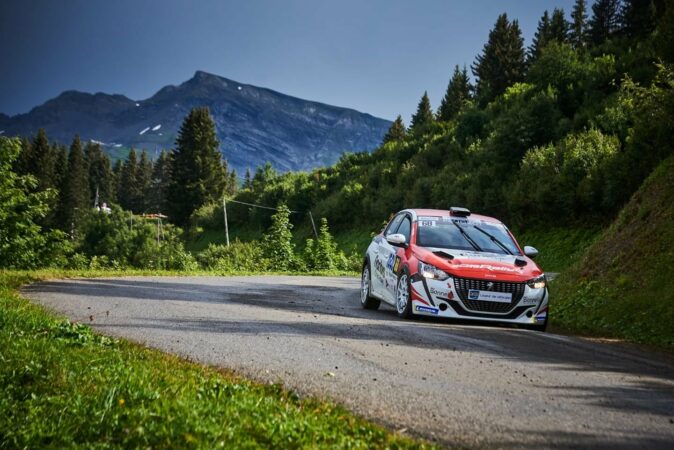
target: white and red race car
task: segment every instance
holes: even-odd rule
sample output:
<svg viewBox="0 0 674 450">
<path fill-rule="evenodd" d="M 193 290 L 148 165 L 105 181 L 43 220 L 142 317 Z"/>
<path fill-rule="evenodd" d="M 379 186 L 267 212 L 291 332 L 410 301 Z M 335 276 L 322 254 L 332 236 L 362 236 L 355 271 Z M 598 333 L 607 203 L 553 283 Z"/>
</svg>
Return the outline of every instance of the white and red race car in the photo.
<svg viewBox="0 0 674 450">
<path fill-rule="evenodd" d="M 545 275 L 533 259 L 539 252 L 533 247 L 521 248 L 506 226 L 494 218 L 473 214 L 465 208 L 453 207 L 449 210 L 407 209 L 396 214 L 381 233 L 374 237 L 366 252 L 361 279 L 361 305 L 367 309 L 377 309 L 383 301 L 395 307 L 399 316 L 405 318 L 418 315 L 519 324 L 543 332 L 547 326 L 548 302 L 547 281 Z"/>
</svg>

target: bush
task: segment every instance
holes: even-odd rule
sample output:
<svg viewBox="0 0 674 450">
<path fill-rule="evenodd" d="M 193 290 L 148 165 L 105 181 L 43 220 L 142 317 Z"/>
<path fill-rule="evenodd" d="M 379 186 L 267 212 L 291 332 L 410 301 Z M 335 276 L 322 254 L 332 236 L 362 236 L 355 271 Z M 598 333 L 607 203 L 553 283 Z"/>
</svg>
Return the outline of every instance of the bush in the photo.
<svg viewBox="0 0 674 450">
<path fill-rule="evenodd" d="M 160 226 L 152 220 L 147 220 L 123 210 L 113 204 L 111 213 L 91 213 L 83 228 L 83 238 L 79 249 L 90 261 L 89 266 L 93 268 L 120 268 L 129 267 L 149 269 L 162 269 L 191 270 L 197 267 L 195 260 L 190 254 L 186 252 L 180 238 L 181 230 L 171 225 Z"/>
<path fill-rule="evenodd" d="M 202 268 L 209 270 L 214 270 L 227 272 L 244 271 L 265 271 L 270 265 L 269 260 L 264 259 L 262 249 L 259 243 L 254 241 L 245 243 L 235 240 L 230 246 L 211 244 L 204 250 L 197 255 L 197 261 Z"/>
</svg>

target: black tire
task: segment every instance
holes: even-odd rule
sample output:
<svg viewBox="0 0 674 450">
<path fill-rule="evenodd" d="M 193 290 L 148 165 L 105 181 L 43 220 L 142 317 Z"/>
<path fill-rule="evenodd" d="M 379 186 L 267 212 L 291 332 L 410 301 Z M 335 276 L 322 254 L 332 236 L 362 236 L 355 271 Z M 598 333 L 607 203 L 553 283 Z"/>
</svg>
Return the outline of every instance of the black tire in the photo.
<svg viewBox="0 0 674 450">
<path fill-rule="evenodd" d="M 361 306 L 365 309 L 372 310 L 376 310 L 379 308 L 381 301 L 378 299 L 371 296 L 371 273 L 369 261 L 366 261 L 363 268 L 361 279 L 361 290 L 360 294 L 361 300 Z"/>
<path fill-rule="evenodd" d="M 399 317 L 406 319 L 412 318 L 413 314 L 412 309 L 410 277 L 406 269 L 403 269 L 399 275 L 396 287 L 396 311 Z"/>
</svg>

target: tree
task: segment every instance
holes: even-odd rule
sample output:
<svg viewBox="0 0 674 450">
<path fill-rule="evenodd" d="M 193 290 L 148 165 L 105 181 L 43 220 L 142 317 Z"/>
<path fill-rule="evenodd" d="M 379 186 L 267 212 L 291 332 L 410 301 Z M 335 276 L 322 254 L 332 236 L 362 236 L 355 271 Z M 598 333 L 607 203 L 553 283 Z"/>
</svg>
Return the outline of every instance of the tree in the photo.
<svg viewBox="0 0 674 450">
<path fill-rule="evenodd" d="M 251 189 L 252 187 L 252 178 L 250 168 L 247 168 L 245 174 L 243 189 Z"/>
<path fill-rule="evenodd" d="M 655 35 L 655 46 L 657 50 L 658 56 L 668 63 L 674 63 L 674 3 L 670 0 L 666 5 L 661 13 L 659 13 L 660 17 Z"/>
<path fill-rule="evenodd" d="M 134 199 L 135 211 L 141 213 L 145 213 L 150 207 L 150 194 L 153 172 L 153 164 L 146 151 L 143 149 L 139 162 L 136 177 L 137 186 L 136 193 L 136 198 Z"/>
<path fill-rule="evenodd" d="M 472 88 L 468 76 L 466 66 L 461 71 L 456 64 L 452 77 L 449 82 L 446 93 L 439 107 L 437 116 L 439 121 L 448 121 L 454 118 L 466 103 L 470 101 Z"/>
<path fill-rule="evenodd" d="M 425 91 L 418 105 L 416 113 L 412 116 L 410 128 L 411 131 L 415 131 L 433 122 L 434 118 L 429 98 L 426 91 Z"/>
<path fill-rule="evenodd" d="M 589 34 L 590 40 L 593 45 L 599 45 L 603 43 L 614 36 L 619 29 L 620 25 L 620 0 L 597 0 L 592 7 L 593 15 L 589 23 Z"/>
<path fill-rule="evenodd" d="M 138 184 L 138 163 L 135 149 L 131 148 L 126 161 L 122 164 L 118 179 L 118 186 L 117 198 L 121 208 L 133 211 L 138 212 L 137 205 L 137 201 L 140 197 L 140 192 Z"/>
<path fill-rule="evenodd" d="M 19 175 L 13 170 L 21 151 L 21 140 L 0 137 L 0 267 L 4 268 L 21 269 L 33 268 L 48 263 L 45 258 L 50 242 L 60 235 L 58 232 L 44 233 L 37 222 L 47 214 L 50 197 L 54 195 L 55 191 L 49 190 L 36 192 L 37 180 L 31 175 Z"/>
<path fill-rule="evenodd" d="M 565 17 L 564 10 L 559 8 L 555 8 L 551 17 L 550 24 L 550 41 L 554 41 L 560 43 L 564 43 L 568 42 L 569 34 L 569 24 Z"/>
<path fill-rule="evenodd" d="M 576 0 L 571 14 L 572 22 L 570 26 L 570 41 L 574 48 L 579 49 L 585 47 L 588 41 L 587 16 L 587 5 L 586 0 Z"/>
<path fill-rule="evenodd" d="M 621 10 L 621 23 L 624 33 L 631 38 L 639 38 L 644 37 L 650 34 L 655 30 L 657 23 L 657 9 L 654 0 L 625 0 Z"/>
<path fill-rule="evenodd" d="M 393 142 L 397 142 L 401 141 L 405 138 L 406 134 L 406 129 L 402 118 L 399 114 L 383 138 L 383 143 Z"/>
<path fill-rule="evenodd" d="M 553 42 L 564 43 L 568 41 L 569 25 L 565 18 L 563 9 L 555 8 L 551 17 L 549 17 L 547 9 L 539 21 L 537 30 L 534 36 L 531 47 L 529 49 L 529 54 L 530 62 L 537 60 L 540 56 L 541 52 L 549 43 Z"/>
<path fill-rule="evenodd" d="M 221 199 L 226 185 L 225 174 L 223 170 L 219 148 L 219 142 L 216 136 L 215 125 L 207 107 L 193 108 L 182 124 L 176 143 L 176 148 L 172 153 L 171 183 L 169 184 L 168 195 L 171 219 L 176 223 L 182 225 L 186 224 L 193 211 L 203 205 Z"/>
<path fill-rule="evenodd" d="M 152 175 L 151 187 L 150 188 L 149 209 L 155 212 L 164 212 L 168 209 L 166 203 L 168 187 L 170 180 L 170 158 L 167 152 L 162 151 L 154 164 Z"/>
<path fill-rule="evenodd" d="M 71 238 L 75 238 L 82 224 L 82 220 L 86 217 L 87 213 L 91 208 L 88 175 L 88 169 L 79 136 L 75 136 L 70 148 L 68 159 L 68 165 L 67 176 L 64 184 L 60 207 L 61 209 L 61 226 L 63 230 L 70 233 Z"/>
<path fill-rule="evenodd" d="M 550 38 L 551 32 L 549 13 L 545 9 L 543 16 L 539 20 L 537 28 L 533 38 L 532 43 L 529 49 L 529 56 L 530 60 L 536 60 L 540 55 L 541 51 L 547 44 Z"/>
<path fill-rule="evenodd" d="M 488 41 L 484 46 L 482 53 L 478 56 L 472 67 L 473 73 L 477 79 L 477 96 L 481 103 L 485 104 L 504 92 L 509 86 L 524 79 L 525 69 L 525 53 L 522 35 L 517 20 L 509 21 L 505 13 L 499 16 L 494 27 L 490 32 Z"/>
<path fill-rule="evenodd" d="M 115 200 L 116 194 L 114 190 L 114 177 L 109 158 L 102 150 L 99 144 L 90 142 L 85 146 L 85 157 L 88 167 L 88 175 L 90 196 L 90 204 L 99 206 L 104 203 L 109 204 Z"/>
<path fill-rule="evenodd" d="M 280 204 L 276 213 L 271 218 L 272 222 L 267 232 L 263 237 L 262 244 L 263 256 L 269 260 L 271 265 L 272 270 L 284 271 L 291 269 L 295 265 L 294 247 L 291 230 L 293 227 L 289 220 L 290 210 L 285 204 Z"/>
</svg>

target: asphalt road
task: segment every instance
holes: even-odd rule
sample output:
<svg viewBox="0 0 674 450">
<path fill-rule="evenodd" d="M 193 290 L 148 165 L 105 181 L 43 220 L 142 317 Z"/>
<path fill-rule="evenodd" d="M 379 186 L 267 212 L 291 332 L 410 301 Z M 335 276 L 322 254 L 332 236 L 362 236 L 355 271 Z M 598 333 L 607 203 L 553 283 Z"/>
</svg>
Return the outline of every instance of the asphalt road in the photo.
<svg viewBox="0 0 674 450">
<path fill-rule="evenodd" d="M 460 324 L 434 320 L 400 321 L 390 307 L 375 312 L 360 309 L 357 279 L 345 278 L 259 276 L 249 277 L 130 278 L 51 281 L 25 287 L 25 295 L 78 321 L 87 322 L 103 333 L 123 337 L 206 363 L 227 367 L 258 380 L 280 382 L 299 393 L 333 398 L 370 419 L 409 434 L 425 437 L 445 445 L 498 448 L 579 448 L 614 449 L 637 448 L 674 448 L 674 362 L 668 357 L 647 354 L 635 348 L 513 328 Z"/>
</svg>

